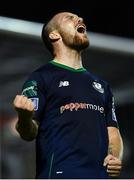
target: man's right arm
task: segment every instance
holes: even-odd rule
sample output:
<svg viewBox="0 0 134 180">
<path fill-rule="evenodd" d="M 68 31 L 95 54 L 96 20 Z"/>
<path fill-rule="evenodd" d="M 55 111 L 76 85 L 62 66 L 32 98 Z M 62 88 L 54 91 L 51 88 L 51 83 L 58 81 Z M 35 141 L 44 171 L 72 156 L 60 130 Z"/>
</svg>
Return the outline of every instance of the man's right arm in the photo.
<svg viewBox="0 0 134 180">
<path fill-rule="evenodd" d="M 33 102 L 29 99 L 26 97 L 22 95 L 17 95 L 15 98 L 13 103 L 16 110 L 18 114 L 18 121 L 16 125 L 16 129 L 20 135 L 22 139 L 26 140 L 27 141 L 31 141 L 36 138 L 38 131 L 38 126 L 37 122 L 33 120 L 34 108 Z"/>
</svg>

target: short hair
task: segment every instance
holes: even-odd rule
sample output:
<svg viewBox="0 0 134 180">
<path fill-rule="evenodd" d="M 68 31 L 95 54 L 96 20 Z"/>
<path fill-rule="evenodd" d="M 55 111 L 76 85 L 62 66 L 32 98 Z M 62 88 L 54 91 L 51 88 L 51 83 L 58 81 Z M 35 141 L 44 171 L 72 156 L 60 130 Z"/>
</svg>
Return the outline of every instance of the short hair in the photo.
<svg viewBox="0 0 134 180">
<path fill-rule="evenodd" d="M 50 27 L 49 22 L 45 24 L 44 23 L 42 30 L 42 34 L 41 35 L 43 42 L 45 46 L 49 51 L 53 56 L 53 48 L 52 43 L 49 37 L 49 33 L 50 33 L 52 29 Z"/>
</svg>

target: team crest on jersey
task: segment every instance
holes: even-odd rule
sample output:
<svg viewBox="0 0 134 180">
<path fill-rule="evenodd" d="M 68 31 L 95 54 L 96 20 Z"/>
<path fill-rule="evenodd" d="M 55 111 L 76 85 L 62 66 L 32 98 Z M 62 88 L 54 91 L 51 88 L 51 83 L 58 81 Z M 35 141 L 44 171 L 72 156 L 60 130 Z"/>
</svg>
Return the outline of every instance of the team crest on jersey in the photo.
<svg viewBox="0 0 134 180">
<path fill-rule="evenodd" d="M 94 89 L 101 93 L 104 93 L 104 89 L 101 84 L 95 81 L 94 81 L 92 85 Z"/>
</svg>

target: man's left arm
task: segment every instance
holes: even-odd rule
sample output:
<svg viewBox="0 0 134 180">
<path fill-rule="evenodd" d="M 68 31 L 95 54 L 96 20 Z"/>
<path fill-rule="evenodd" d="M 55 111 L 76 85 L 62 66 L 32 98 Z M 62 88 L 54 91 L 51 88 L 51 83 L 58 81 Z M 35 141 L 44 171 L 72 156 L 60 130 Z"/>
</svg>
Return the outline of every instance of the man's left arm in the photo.
<svg viewBox="0 0 134 180">
<path fill-rule="evenodd" d="M 107 166 L 107 171 L 109 175 L 109 176 L 114 177 L 116 177 L 120 175 L 120 173 L 122 166 L 123 147 L 123 144 L 121 136 L 118 128 L 114 127 L 107 127 L 108 129 L 108 135 L 109 141 L 108 154 L 105 158 L 104 160 L 104 164 L 102 165 Z"/>
</svg>

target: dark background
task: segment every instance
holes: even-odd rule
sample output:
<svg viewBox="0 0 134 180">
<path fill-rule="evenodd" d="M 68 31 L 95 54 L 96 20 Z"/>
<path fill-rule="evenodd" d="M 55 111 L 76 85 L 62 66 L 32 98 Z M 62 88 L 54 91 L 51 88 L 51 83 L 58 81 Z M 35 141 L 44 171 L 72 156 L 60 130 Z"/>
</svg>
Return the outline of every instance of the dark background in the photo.
<svg viewBox="0 0 134 180">
<path fill-rule="evenodd" d="M 83 17 L 87 25 L 89 31 L 104 33 L 119 36 L 131 38 L 134 38 L 134 2 L 133 0 L 127 1 L 103 1 L 91 0 L 93 1 L 85 0 L 48 0 L 28 1 L 15 1 L 17 2 L 5 0 L 1 1 L 0 14 L 2 16 L 6 16 L 16 18 L 33 21 L 40 22 L 46 22 L 47 19 L 52 16 L 56 13 L 62 11 L 68 11 L 73 12 Z"/>
</svg>

